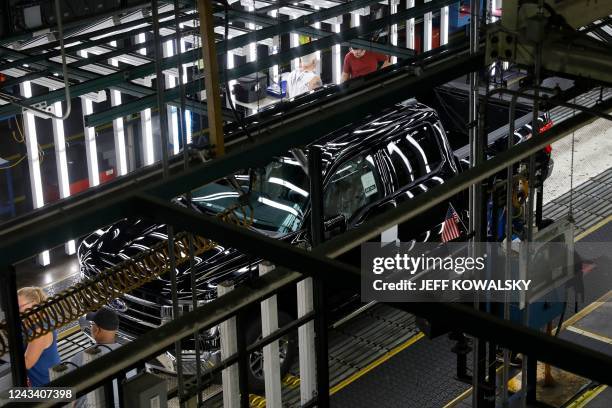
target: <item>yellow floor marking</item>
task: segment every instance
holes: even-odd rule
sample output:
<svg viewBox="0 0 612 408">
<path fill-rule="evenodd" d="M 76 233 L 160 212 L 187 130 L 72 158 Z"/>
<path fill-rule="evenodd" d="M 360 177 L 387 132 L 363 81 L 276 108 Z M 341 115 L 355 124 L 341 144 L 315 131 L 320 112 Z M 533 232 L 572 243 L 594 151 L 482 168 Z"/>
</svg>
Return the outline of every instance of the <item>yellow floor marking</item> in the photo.
<svg viewBox="0 0 612 408">
<path fill-rule="evenodd" d="M 566 407 L 568 408 L 580 408 L 584 407 L 598 395 L 606 389 L 608 385 L 601 385 L 593 389 L 587 391 L 583 394 L 577 399 L 573 402 Z"/>
<path fill-rule="evenodd" d="M 612 215 L 608 216 L 608 217 L 594 225 L 578 235 L 575 240 L 576 242 L 584 238 L 612 221 Z"/>
<path fill-rule="evenodd" d="M 334 394 L 366 374 L 372 370 L 385 362 L 400 352 L 404 350 L 424 337 L 424 333 L 420 332 L 411 338 L 406 342 L 396 347 L 368 365 L 339 383 L 330 389 L 330 395 Z"/>
<path fill-rule="evenodd" d="M 612 344 L 612 339 L 606 336 L 599 334 L 586 330 L 578 328 L 573 326 L 570 326 L 566 328 L 566 330 L 571 331 L 578 334 L 609 344 Z"/>
<path fill-rule="evenodd" d="M 58 336 L 58 340 L 61 340 L 75 333 L 80 330 L 80 326 L 78 325 L 76 325 L 72 327 L 59 333 Z"/>
<path fill-rule="evenodd" d="M 458 396 L 446 404 L 443 408 L 449 408 L 454 407 L 454 406 L 468 398 L 472 393 L 474 387 L 470 387 L 470 388 L 466 390 Z"/>
<path fill-rule="evenodd" d="M 590 304 L 568 319 L 562 324 L 562 329 L 566 329 L 567 327 L 571 326 L 581 319 L 586 316 L 605 303 L 611 299 L 612 299 L 612 289 L 595 301 Z"/>
</svg>

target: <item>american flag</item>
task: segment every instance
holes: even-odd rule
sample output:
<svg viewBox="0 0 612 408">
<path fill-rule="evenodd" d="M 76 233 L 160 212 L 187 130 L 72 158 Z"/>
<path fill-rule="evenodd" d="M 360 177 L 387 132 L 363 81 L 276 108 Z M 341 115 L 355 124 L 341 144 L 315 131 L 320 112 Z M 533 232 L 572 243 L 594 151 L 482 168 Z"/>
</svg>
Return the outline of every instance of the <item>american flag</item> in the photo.
<svg viewBox="0 0 612 408">
<path fill-rule="evenodd" d="M 450 204 L 442 227 L 442 242 L 445 243 L 454 239 L 458 238 L 461 234 L 458 225 L 460 221 L 459 217 L 457 213 Z"/>
</svg>

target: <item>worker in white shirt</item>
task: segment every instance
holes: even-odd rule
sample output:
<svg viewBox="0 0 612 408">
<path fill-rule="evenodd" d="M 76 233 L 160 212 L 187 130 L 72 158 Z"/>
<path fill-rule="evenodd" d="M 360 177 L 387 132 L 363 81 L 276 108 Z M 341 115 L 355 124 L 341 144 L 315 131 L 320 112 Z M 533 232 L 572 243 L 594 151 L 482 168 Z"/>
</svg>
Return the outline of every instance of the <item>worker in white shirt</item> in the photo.
<svg viewBox="0 0 612 408">
<path fill-rule="evenodd" d="M 291 98 L 322 86 L 322 82 L 320 76 L 315 72 L 317 61 L 315 53 L 303 56 L 300 59 L 300 67 L 296 70 L 292 71 L 287 79 L 287 96 Z"/>
</svg>

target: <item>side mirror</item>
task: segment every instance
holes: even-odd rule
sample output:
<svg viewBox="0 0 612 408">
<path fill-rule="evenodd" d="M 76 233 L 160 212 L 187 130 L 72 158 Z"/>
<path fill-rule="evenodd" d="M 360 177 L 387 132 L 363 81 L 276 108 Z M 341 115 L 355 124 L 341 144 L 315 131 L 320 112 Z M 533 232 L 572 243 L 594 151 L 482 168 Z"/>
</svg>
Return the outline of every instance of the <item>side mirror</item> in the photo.
<svg viewBox="0 0 612 408">
<path fill-rule="evenodd" d="M 325 233 L 326 237 L 337 235 L 347 230 L 347 219 L 343 214 L 339 214 L 325 219 L 323 228 Z"/>
</svg>

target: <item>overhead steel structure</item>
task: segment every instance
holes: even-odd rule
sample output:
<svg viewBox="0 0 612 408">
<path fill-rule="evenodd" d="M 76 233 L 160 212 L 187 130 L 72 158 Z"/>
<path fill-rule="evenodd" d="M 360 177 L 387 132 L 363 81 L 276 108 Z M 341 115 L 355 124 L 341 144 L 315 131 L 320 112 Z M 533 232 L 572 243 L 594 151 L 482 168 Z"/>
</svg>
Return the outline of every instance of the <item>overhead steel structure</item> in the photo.
<svg viewBox="0 0 612 408">
<path fill-rule="evenodd" d="M 589 110 L 572 117 L 540 137 L 531 139 L 487 161 L 480 162 L 459 176 L 371 220 L 355 229 L 306 251 L 171 204 L 169 200 L 178 195 L 247 167 L 257 165 L 271 156 L 313 141 L 319 136 L 351 122 L 356 115 L 362 116 L 403 100 L 421 87 L 434 87 L 460 75 L 479 70 L 485 58 L 474 40 L 472 46 L 451 44 L 407 61 L 371 82 L 358 83 L 348 92 L 331 92 L 316 102 L 293 107 L 295 115 L 280 118 L 272 112 L 257 123 L 259 138 L 255 143 L 245 145 L 238 142 L 246 138 L 243 129 L 231 128 L 226 133 L 228 152 L 225 156 L 185 169 L 172 163 L 164 163 L 162 180 L 130 178 L 74 199 L 67 199 L 5 225 L 0 233 L 0 267 L 9 327 L 19 327 L 20 321 L 16 308 L 14 263 L 30 255 L 87 233 L 120 218 L 138 215 L 239 248 L 248 253 L 255 253 L 281 267 L 262 276 L 250 287 L 243 286 L 179 318 L 114 352 L 53 382 L 54 386 L 74 386 L 77 392 L 82 393 L 153 356 L 196 331 L 210 327 L 233 316 L 241 317 L 241 311 L 250 304 L 269 297 L 283 288 L 309 275 L 322 284 L 331 279 L 343 279 L 345 283 L 359 284 L 359 271 L 333 259 L 393 226 L 410 219 L 444 200 L 518 161 L 528 157 L 597 116 L 605 117 L 612 108 L 610 101 L 600 101 Z M 465 306 L 441 304 L 407 304 L 400 307 L 457 330 L 517 351 L 601 382 L 612 383 L 612 360 L 609 356 L 540 333 Z M 261 59 L 265 68 L 343 41 L 386 24 L 430 13 L 451 2 L 432 1 L 401 12 L 382 21 L 376 20 L 341 33 L 333 33 L 313 42 Z M 175 67 L 181 76 L 181 59 L 190 55 L 188 51 L 175 56 L 148 62 L 71 85 L 73 93 L 79 95 L 106 88 L 131 87 L 134 79 L 146 77 L 155 72 L 161 81 L 161 73 Z M 244 378 L 245 354 L 275 340 L 285 333 L 323 313 L 320 308 L 248 347 L 243 337 L 237 353 L 225 359 L 214 371 L 237 362 L 241 369 L 241 406 L 248 406 Z M 8 335 L 14 365 L 13 373 L 16 384 L 22 383 L 24 374 L 19 330 L 13 330 Z M 318 395 L 305 406 L 328 406 L 327 384 L 319 382 Z M 235 78 L 243 70 L 260 69 L 262 65 L 251 63 L 228 72 L 228 77 Z M 183 402 L 198 391 L 183 389 L 179 380 L 178 398 Z M 54 98 L 61 101 L 61 93 L 54 90 L 37 101 L 47 103 Z M 318 361 L 319 379 L 326 378 L 327 361 Z M 172 98 L 164 91 L 155 95 L 158 106 Z M 4 115 L 15 114 L 13 105 L 0 108 Z M 156 104 L 141 101 L 137 109 L 149 109 Z M 175 269 L 172 263 L 174 245 L 169 245 L 170 271 Z M 229 48 L 231 39 L 216 44 L 218 49 Z M 191 78 L 194 89 L 201 90 L 200 80 Z M 198 54 L 192 50 L 191 58 L 197 62 Z M 313 24 L 318 20 L 306 20 L 303 24 Z M 146 83 L 139 86 L 151 89 Z"/>
<path fill-rule="evenodd" d="M 88 199 L 67 201 L 45 209 L 2 230 L 2 260 L 8 264 L 48 246 L 52 246 L 135 212 L 182 229 L 205 235 L 220 242 L 240 248 L 298 272 L 279 268 L 261 277 L 258 284 L 252 288 L 243 287 L 170 323 L 157 331 L 82 369 L 97 375 L 84 377 L 83 370 L 63 377 L 53 385 L 75 385 L 78 391 L 86 391 L 122 370 L 159 352 L 180 338 L 191 335 L 192 330 L 206 328 L 237 313 L 249 303 L 263 299 L 303 277 L 302 273 L 323 280 L 331 278 L 357 282 L 359 272 L 331 259 L 368 240 L 390 226 L 413 217 L 470 185 L 503 169 L 510 163 L 525 158 L 592 119 L 593 115 L 612 110 L 609 100 L 594 105 L 592 112 L 579 114 L 567 120 L 540 138 L 534 138 L 480 165 L 346 234 L 322 244 L 311 253 L 219 222 L 167 203 L 167 199 L 250 165 L 254 165 L 268 157 L 313 140 L 318 135 L 350 121 L 355 113 L 366 114 L 383 106 L 400 101 L 413 92 L 417 82 L 426 87 L 443 83 L 458 73 L 476 69 L 482 62 L 482 54 L 469 55 L 469 50 L 450 55 L 440 52 L 425 57 L 423 73 L 416 75 L 413 67 L 407 66 L 382 78 L 375 83 L 363 84 L 351 95 L 336 95 L 316 106 L 303 106 L 298 117 L 277 118 L 273 116 L 261 124 L 264 136 L 256 143 L 239 150 L 231 149 L 227 156 L 177 173 L 165 180 L 135 188 L 133 183 L 115 186 Z M 411 304 L 402 307 L 436 321 L 443 321 L 457 329 L 528 354 L 533 353 L 540 360 L 604 382 L 612 382 L 609 374 L 612 363 L 609 357 L 461 306 Z M 271 341 L 313 316 L 309 315 L 281 331 L 262 340 L 258 345 Z M 241 356 L 235 356 L 222 363 L 221 368 L 238 360 Z M 329 116 L 336 118 L 333 126 L 323 119 Z M 8 271 L 2 274 L 9 281 L 12 274 Z M 323 275 L 315 271 L 326 270 Z"/>
<path fill-rule="evenodd" d="M 258 2 L 248 11 L 242 8 L 229 10 L 230 39 L 222 39 L 226 14 L 221 6 L 213 7 L 215 31 L 218 35 L 217 54 L 224 55 L 229 51 L 242 55 L 244 48 L 253 43 L 270 45 L 272 37 L 291 32 L 308 35 L 318 39 L 307 45 L 294 47 L 290 51 L 272 55 L 227 71 L 227 79 L 232 80 L 249 73 L 287 62 L 299 56 L 343 42 L 401 57 L 414 56 L 414 51 L 403 47 L 375 43 L 357 38 L 405 19 L 420 17 L 425 13 L 438 11 L 452 1 L 435 1 L 374 20 L 370 23 L 342 33 L 334 33 L 311 27 L 317 22 L 341 20 L 342 15 L 362 9 L 378 2 L 374 0 L 357 0 L 348 3 L 305 1 L 309 4 L 322 4 L 316 8 L 299 2 L 273 4 Z M 155 73 L 154 58 L 160 59 L 164 74 L 178 77 L 178 55 L 165 58 L 145 56 L 135 51 L 152 47 L 155 41 L 151 39 L 121 47 L 116 46 L 116 42 L 153 32 L 150 3 L 137 11 L 106 18 L 96 24 L 66 30 L 66 49 L 72 97 L 80 96 L 99 101 L 102 96 L 95 97 L 89 93 L 112 89 L 139 98 L 124 107 L 123 116 L 155 105 L 154 89 L 145 84 L 145 79 Z M 33 81 L 56 91 L 27 99 L 27 104 L 34 106 L 47 106 L 64 99 L 62 87 L 58 77 L 61 73 L 61 65 L 56 61 L 61 54 L 54 33 L 46 33 L 26 40 L 20 38 L 2 40 L 0 71 L 10 78 L 1 86 L 5 88 L 26 81 Z M 180 8 L 159 1 L 159 25 L 162 42 L 179 40 L 185 49 L 180 57 L 184 66 L 192 66 L 200 57 L 199 21 L 193 2 L 176 2 Z M 0 118 L 21 113 L 21 107 L 6 104 L 19 98 L 2 93 L 0 97 Z M 197 94 L 203 87 L 196 78 L 186 85 L 186 92 L 193 97 L 187 99 L 188 107 L 194 109 L 201 104 Z M 177 91 L 167 90 L 163 99 L 172 104 L 179 104 Z M 86 125 L 91 126 L 100 125 L 102 116 L 86 117 Z M 121 68 L 108 64 L 111 58 L 123 63 Z M 242 27 L 245 21 L 257 24 L 255 29 Z M 107 122 L 118 116 L 104 114 Z M 176 21 L 182 29 L 178 34 L 174 28 Z M 276 11 L 276 19 L 266 14 Z"/>
</svg>

